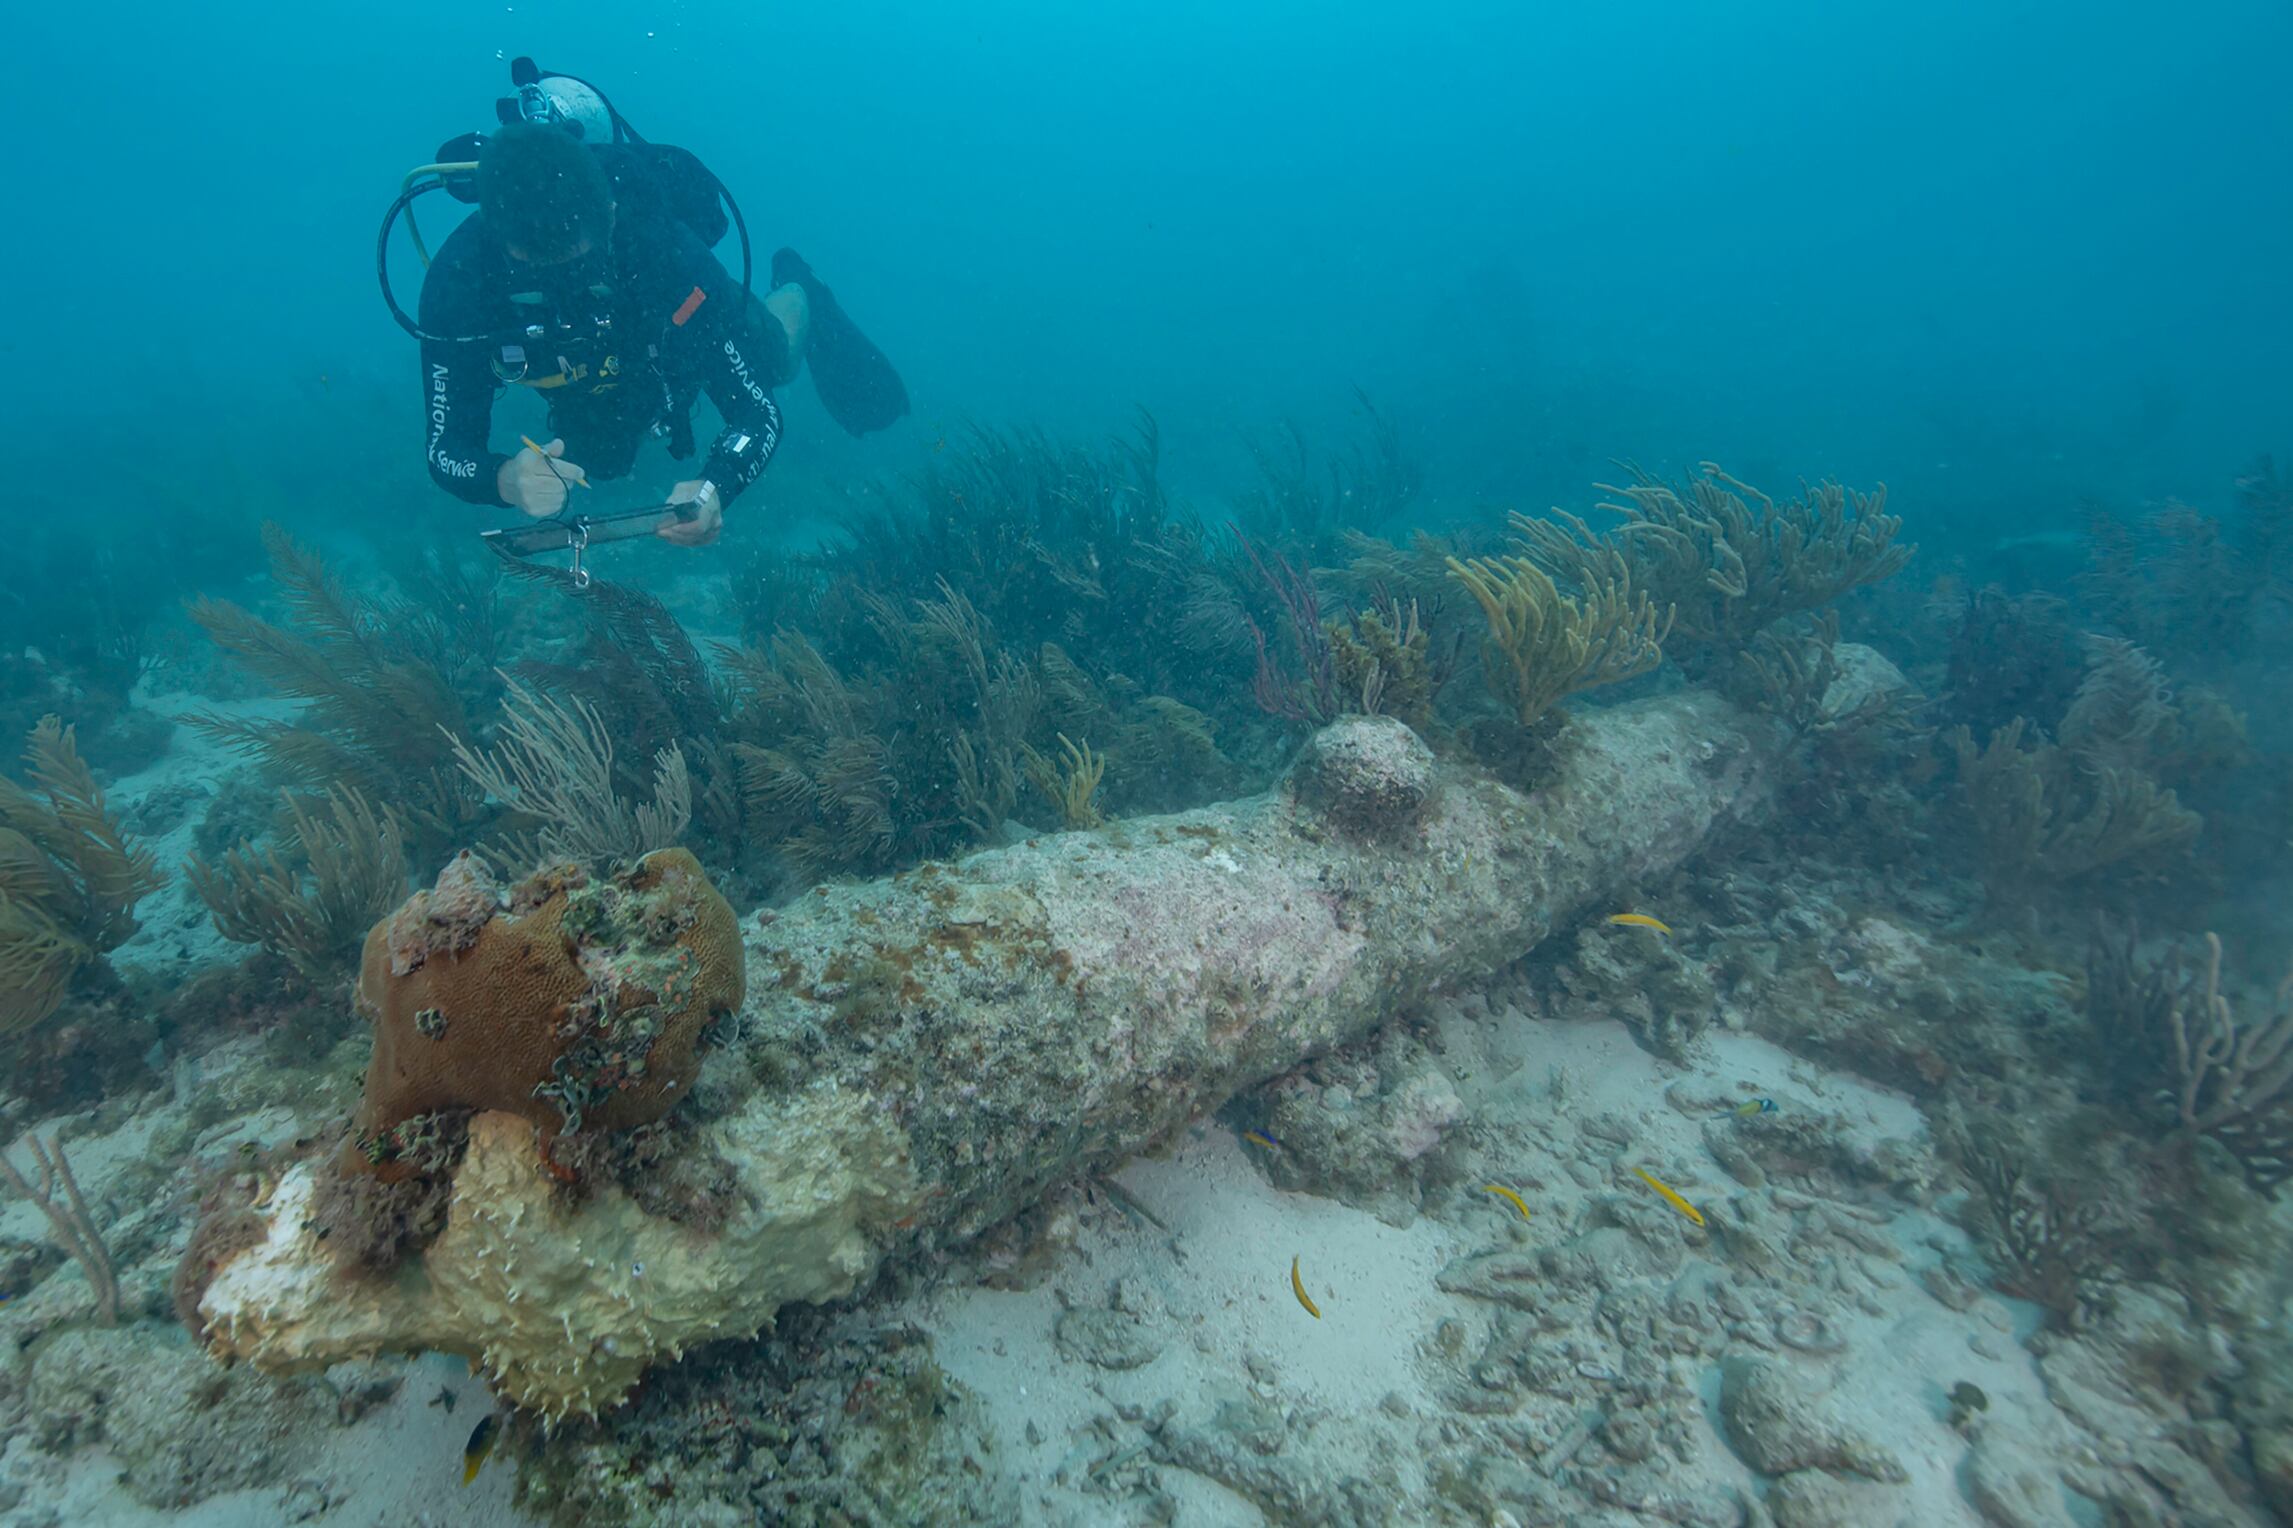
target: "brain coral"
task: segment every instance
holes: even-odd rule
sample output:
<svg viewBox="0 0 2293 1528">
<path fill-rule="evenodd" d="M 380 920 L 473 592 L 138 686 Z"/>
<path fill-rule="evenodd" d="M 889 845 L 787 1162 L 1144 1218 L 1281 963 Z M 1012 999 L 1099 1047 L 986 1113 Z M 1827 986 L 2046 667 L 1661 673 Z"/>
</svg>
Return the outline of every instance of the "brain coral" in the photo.
<svg viewBox="0 0 2293 1528">
<path fill-rule="evenodd" d="M 353 1159 L 389 1178 L 422 1170 L 427 1117 L 446 1110 L 501 1110 L 530 1120 L 547 1139 L 584 1130 L 621 1130 L 662 1118 L 682 1098 L 697 1072 L 696 1043 L 710 1018 L 738 1009 L 745 973 L 735 916 L 689 852 L 673 849 L 652 853 L 618 874 L 595 880 L 577 865 L 551 866 L 512 888 L 498 886 L 475 857 L 465 854 L 447 866 L 434 890 L 419 892 L 367 937 L 355 1000 L 375 1026 L 374 1046 L 353 1138 Z"/>
</svg>

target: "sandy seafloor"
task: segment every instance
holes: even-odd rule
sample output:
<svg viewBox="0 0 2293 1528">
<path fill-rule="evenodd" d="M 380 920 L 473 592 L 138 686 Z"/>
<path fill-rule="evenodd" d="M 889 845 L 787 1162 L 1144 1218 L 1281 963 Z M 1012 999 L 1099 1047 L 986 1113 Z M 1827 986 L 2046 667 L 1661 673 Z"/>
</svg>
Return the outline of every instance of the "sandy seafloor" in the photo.
<svg viewBox="0 0 2293 1528">
<path fill-rule="evenodd" d="M 1944 1527 L 1985 1522 L 1969 1495 L 1988 1495 L 2002 1521 L 2072 1524 L 2086 1512 L 2037 1461 L 2091 1450 L 2092 1435 L 2057 1409 L 2024 1341 L 2039 1325 L 2033 1309 L 1969 1287 L 1943 1265 L 1974 1266 L 1964 1235 L 1928 1208 L 1879 1190 L 1843 1192 L 1830 1174 L 1745 1187 L 1706 1148 L 1733 1127 L 1732 1103 L 1770 1096 L 1781 1118 L 1821 1118 L 1850 1157 L 1920 1154 L 1926 1123 L 1908 1100 L 1740 1033 L 1710 1031 L 1683 1066 L 1658 1059 L 1615 1020 L 1532 1018 L 1505 985 L 1440 1001 L 1422 1034 L 1456 1093 L 1414 1214 L 1405 1187 L 1377 1213 L 1275 1184 L 1278 1153 L 1244 1141 L 1230 1121 L 1197 1121 L 1165 1156 L 1133 1161 L 1114 1176 L 1132 1208 L 1101 1191 L 1077 1191 L 1072 1237 L 1026 1289 L 997 1289 L 916 1270 L 854 1302 L 856 1320 L 912 1323 L 930 1335 L 937 1364 L 975 1397 L 994 1446 L 985 1468 L 1008 1482 L 1026 1523 L 1267 1522 L 1250 1498 L 1184 1460 L 1279 1455 L 1275 1497 L 1305 1481 L 1395 1474 L 1418 1502 L 1432 1460 L 1498 1443 L 1521 1481 L 1551 1480 L 1604 1414 L 1610 1429 L 1650 1358 L 1624 1349 L 1663 1341 L 1662 1320 L 1636 1335 L 1596 1318 L 1585 1288 L 1542 1287 L 1521 1259 L 1565 1242 L 1621 1254 L 1598 1281 L 1611 1304 L 1624 1291 L 1671 1319 L 1725 1323 L 1700 1355 L 1657 1358 L 1656 1367 L 1703 1397 L 1684 1436 L 1674 1407 L 1629 1499 L 1606 1502 L 1598 1522 L 1701 1522 L 1716 1503 L 1757 1497 L 1761 1482 L 1724 1436 L 1717 1351 L 1760 1354 L 1788 1368 L 1820 1436 L 1847 1449 L 1873 1443 L 1904 1476 L 1887 1487 L 1841 1482 L 1839 1520 Z M 378 1361 L 329 1376 L 363 1405 L 310 1409 L 283 1483 L 223 1492 L 172 1512 L 141 1505 L 121 1482 L 121 1457 L 103 1443 L 43 1451 L 27 1425 L 0 1456 L 0 1524 L 256 1528 L 291 1522 L 352 1525 L 521 1524 L 506 1460 L 461 1485 L 461 1447 L 486 1398 L 461 1361 L 435 1355 Z M 117 1239 L 183 1205 L 117 1203 L 112 1186 L 191 1096 L 245 1066 L 257 1042 L 245 1036 L 166 1063 L 174 1083 L 100 1128 L 66 1117 L 80 1178 Z M 1576 1371 L 1554 1400 L 1461 1420 L 1459 1389 L 1497 1321 L 1538 1323 L 1538 1346 Z M 118 959 L 176 973 L 235 958 L 181 882 L 144 904 L 145 929 Z M 1625 1163 L 1651 1163 L 1683 1194 L 1759 1231 L 1776 1254 L 1752 1272 L 1630 1178 Z M 156 792 L 212 785 L 244 765 L 183 728 L 166 759 L 111 792 L 129 813 Z M 197 1138 L 202 1155 L 316 1126 L 283 1107 L 213 1126 Z M 12 1340 L 45 1301 L 83 1301 L 70 1265 L 0 1313 L 0 1338 Z M 150 1319 L 131 1329 L 136 1353 L 181 1364 L 190 1339 L 174 1325 Z M 1981 1386 L 1989 1408 L 1972 1426 L 1954 1428 L 1947 1395 L 1961 1381 Z M 43 1237 L 35 1209 L 0 1201 L 0 1239 Z M 166 864 L 180 864 L 197 810 L 154 843 Z M 1307 1315 L 1289 1288 L 1293 1256 L 1321 1317 Z M 1527 1223 L 1486 1182 L 1517 1189 L 1535 1216 Z M 145 1226 L 144 1237 L 181 1243 L 181 1228 Z M 165 1260 L 150 1257 L 136 1277 L 163 1282 Z M 1491 1504 L 1489 1523 L 1535 1520 Z M 1074 1313 L 1112 1313 L 1081 1331 Z"/>
<path fill-rule="evenodd" d="M 1905 1101 L 1843 1077 L 1819 1073 L 1756 1038 L 1719 1035 L 1688 1070 L 1663 1066 L 1614 1022 L 1542 1022 L 1476 1001 L 1450 1007 L 1439 1028 L 1452 1062 L 1464 1057 L 1468 1129 L 1532 1207 L 1532 1222 L 1486 1190 L 1461 1184 L 1403 1230 L 1339 1202 L 1273 1189 L 1233 1132 L 1199 1126 L 1168 1159 L 1134 1161 L 1118 1179 L 1170 1232 L 1118 1217 L 1103 1217 L 1044 1288 L 1013 1295 L 983 1288 L 929 1290 L 902 1303 L 902 1313 L 934 1332 L 938 1362 L 985 1398 L 1001 1437 L 1023 1440 L 1014 1467 L 1043 1483 L 1030 1499 L 1033 1521 L 1089 1520 L 1070 1483 L 1109 1453 L 1091 1424 L 1109 1413 L 1246 1391 L 1265 1403 L 1324 1415 L 1314 1442 L 1342 1472 L 1422 1471 L 1422 1460 L 1364 1454 L 1365 1436 L 1347 1423 L 1377 1413 L 1380 1435 L 1398 1422 L 1441 1414 L 1438 1377 L 1420 1357 L 1445 1319 L 1477 1324 L 1485 1302 L 1440 1288 L 1435 1279 L 1451 1261 L 1497 1250 L 1529 1250 L 1579 1224 L 1591 1196 L 1570 1175 L 1572 1128 L 1554 1123 L 1556 1087 L 1574 1111 L 1631 1118 L 1646 1128 L 1642 1147 L 1688 1168 L 1670 1183 L 1694 1201 L 1733 1189 L 1697 1144 L 1705 1110 L 1679 1111 L 1666 1098 L 1753 1094 L 1842 1116 L 1874 1140 L 1915 1135 L 1922 1123 Z M 1803 1300 L 1845 1348 L 1831 1400 L 1844 1423 L 1886 1442 L 1912 1475 L 1905 1521 L 1939 1525 L 1980 1522 L 1956 1487 L 1966 1441 L 1946 1426 L 1944 1392 L 1961 1378 L 1983 1385 L 1998 1412 L 2045 1405 L 2042 1387 L 2011 1336 L 2029 1317 L 1992 1298 L 1955 1313 L 1923 1290 L 1909 1274 L 1964 1238 L 1931 1216 L 1913 1209 L 1875 1226 L 1902 1249 L 1902 1262 L 1868 1269 L 1875 1314 L 1811 1286 Z M 1104 1288 L 1129 1280 L 1167 1308 L 1168 1346 L 1145 1368 L 1116 1373 L 1065 1358 L 1053 1336 L 1063 1305 L 1105 1304 Z M 1248 1525 L 1265 1521 L 1247 1500 L 1183 1470 L 1158 1472 L 1191 1523 Z M 1713 1417 L 1702 1441 L 1703 1479 L 1674 1478 L 1684 1495 L 1725 1483 L 1752 1495 L 1753 1474 L 1731 1456 Z M 1322 1317 L 1308 1317 L 1288 1286 L 1294 1253 Z M 1578 1361 L 1582 1368 L 1613 1374 L 1614 1350 Z M 1044 1441 L 1024 1446 L 1030 1421 Z M 1694 1279 L 1694 1255 L 1676 1277 Z"/>
</svg>

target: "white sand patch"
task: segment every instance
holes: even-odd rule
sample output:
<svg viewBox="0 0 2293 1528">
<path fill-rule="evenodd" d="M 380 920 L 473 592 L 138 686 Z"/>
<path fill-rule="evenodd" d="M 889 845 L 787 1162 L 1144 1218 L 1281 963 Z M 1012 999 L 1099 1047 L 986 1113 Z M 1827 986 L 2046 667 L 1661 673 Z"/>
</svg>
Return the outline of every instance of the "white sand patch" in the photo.
<svg viewBox="0 0 2293 1528">
<path fill-rule="evenodd" d="M 1114 1213 L 1087 1229 L 1071 1257 L 1043 1286 L 1022 1293 L 976 1288 L 939 1291 L 905 1314 L 933 1331 L 938 1363 L 981 1397 L 1006 1448 L 1005 1469 L 1047 1483 L 1063 1469 L 1077 1479 L 1111 1451 L 1090 1423 L 1121 1407 L 1177 1400 L 1181 1422 L 1204 1423 L 1217 1400 L 1250 1391 L 1283 1404 L 1341 1413 L 1365 1410 L 1394 1393 L 1415 1408 L 1431 1407 L 1414 1351 L 1455 1300 L 1434 1288 L 1434 1274 L 1452 1254 L 1452 1237 L 1429 1221 L 1403 1232 L 1337 1202 L 1275 1189 L 1252 1165 L 1239 1138 L 1222 1129 L 1198 1127 L 1170 1158 L 1129 1163 L 1117 1181 L 1170 1230 Z M 1169 1312 L 1162 1354 L 1136 1371 L 1101 1370 L 1063 1353 L 1055 1339 L 1062 1298 L 1079 1309 L 1104 1308 L 1118 1279 L 1150 1285 Z M 1245 1504 L 1204 1482 L 1203 1522 L 1256 1522 L 1259 1515 Z M 1320 1320 L 1299 1305 L 1289 1279 L 1293 1254 Z M 1029 1422 L 1043 1441 L 1026 1443 Z"/>
<path fill-rule="evenodd" d="M 1629 1166 L 1673 1174 L 1683 1192 L 1717 1206 L 1747 1193 L 1703 1146 L 1705 1127 L 1733 1102 L 1768 1096 L 1783 1110 L 1830 1116 L 1863 1148 L 1925 1129 L 1909 1100 L 1851 1077 L 1825 1072 L 1749 1035 L 1714 1032 L 1685 1066 L 1650 1055 L 1617 1023 L 1550 1023 L 1472 1003 L 1443 1017 L 1444 1058 L 1471 1110 L 1466 1139 L 1444 1147 L 1470 1166 L 1406 1231 L 1338 1203 L 1274 1188 L 1250 1158 L 1256 1150 L 1222 1128 L 1198 1125 L 1167 1159 L 1133 1161 L 1116 1180 L 1169 1227 L 1168 1233 L 1113 1213 L 1089 1223 L 1074 1250 L 1041 1286 L 1024 1292 L 948 1288 L 911 1299 L 899 1313 L 932 1331 L 939 1363 L 981 1398 L 1005 1447 L 1001 1466 L 1029 1483 L 1028 1521 L 1086 1521 L 1116 1510 L 1087 1472 L 1140 1437 L 1137 1417 L 1174 1402 L 1177 1425 L 1201 1425 L 1222 1397 L 1245 1395 L 1329 1413 L 1320 1430 L 1358 1428 L 1364 1451 L 1374 1445 L 1381 1401 L 1417 1418 L 1443 1414 L 1422 1349 L 1444 1318 L 1485 1322 L 1487 1303 L 1439 1289 L 1434 1278 L 1452 1259 L 1480 1251 L 1566 1242 L 1601 1200 L 1639 1191 Z M 1926 1212 L 1894 1204 L 1855 1207 L 1905 1258 L 1869 1257 L 1860 1269 L 1805 1268 L 1804 1308 L 1823 1312 L 1831 1354 L 1769 1353 L 1829 1386 L 1830 1413 L 1891 1451 L 1911 1477 L 1884 1497 L 1908 1521 L 1944 1528 L 1981 1521 L 1957 1487 L 1969 1443 L 1946 1422 L 1950 1387 L 1968 1380 L 1988 1393 L 1991 1416 L 2042 1432 L 2052 1413 L 2005 1304 L 1988 1296 L 1958 1313 L 1928 1294 L 1915 1275 L 1964 1238 Z M 1117 1280 L 1151 1287 L 1171 1312 L 1165 1347 L 1136 1370 L 1099 1369 L 1062 1350 L 1054 1336 L 1064 1306 L 1102 1310 Z M 1720 1365 L 1704 1363 L 1699 1383 L 1707 1402 L 1694 1459 L 1667 1469 L 1680 1492 L 1764 1489 L 1724 1440 L 1715 1409 Z M 1208 1481 L 1165 1467 L 1156 1478 L 1200 1523 L 1261 1522 L 1257 1508 Z M 1727 1277 L 1724 1244 L 1702 1243 L 1660 1288 L 1693 1295 Z M 1520 1187 L 1536 1218 L 1524 1228 L 1511 1207 L 1480 1189 L 1484 1180 Z M 1307 1316 L 1288 1287 L 1293 1252 L 1323 1319 Z M 1587 1135 L 1584 1123 L 1602 1116 L 1628 1133 L 1625 1146 Z M 1590 1327 L 1551 1335 L 1597 1347 L 1608 1339 Z M 1388 1464 L 1356 1453 L 1350 1469 L 1369 1474 Z M 1843 1276 L 1875 1310 L 1841 1294 Z"/>
<path fill-rule="evenodd" d="M 1373 1402 L 1391 1390 L 1419 1398 L 1411 1353 L 1424 1332 L 1412 1325 L 1434 1274 L 1449 1255 L 1450 1238 L 1422 1227 L 1403 1232 L 1338 1202 L 1273 1189 L 1246 1159 L 1252 1148 L 1225 1131 L 1213 1129 L 1168 1160 L 1132 1162 L 1118 1180 L 1169 1226 L 1184 1258 L 1158 1280 L 1174 1309 L 1201 1313 L 1218 1330 L 1219 1348 L 1266 1357 L 1278 1368 L 1286 1397 L 1339 1410 Z M 1300 1306 L 1290 1282 L 1291 1257 L 1297 1257 L 1302 1283 L 1321 1313 L 1318 1320 Z M 1253 1205 L 1247 1222 L 1234 1220 L 1237 1200 Z"/>
</svg>

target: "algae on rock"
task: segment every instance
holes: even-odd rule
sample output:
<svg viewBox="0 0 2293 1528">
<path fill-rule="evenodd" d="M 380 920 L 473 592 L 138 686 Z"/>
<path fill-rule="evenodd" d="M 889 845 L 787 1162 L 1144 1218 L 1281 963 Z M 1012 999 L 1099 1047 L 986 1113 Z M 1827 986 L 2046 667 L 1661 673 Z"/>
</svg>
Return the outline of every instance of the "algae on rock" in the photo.
<svg viewBox="0 0 2293 1528">
<path fill-rule="evenodd" d="M 472 855 L 459 858 L 426 890 L 372 929 L 365 942 L 356 998 L 376 1027 L 355 1143 L 369 1165 L 396 1177 L 423 1166 L 409 1128 L 442 1111 L 495 1110 L 516 1114 L 541 1131 L 547 1147 L 586 1130 L 622 1131 L 661 1118 L 683 1101 L 697 1073 L 699 1036 L 712 1021 L 738 1010 L 746 980 L 734 915 L 687 850 L 668 848 L 598 878 L 573 863 L 551 867 L 509 888 L 495 884 Z"/>
</svg>

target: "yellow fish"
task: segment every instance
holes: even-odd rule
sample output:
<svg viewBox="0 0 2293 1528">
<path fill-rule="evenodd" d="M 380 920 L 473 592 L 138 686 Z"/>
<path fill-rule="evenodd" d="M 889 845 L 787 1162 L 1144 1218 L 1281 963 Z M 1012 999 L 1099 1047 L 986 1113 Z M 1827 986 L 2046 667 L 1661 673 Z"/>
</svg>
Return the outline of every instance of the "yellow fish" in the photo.
<svg viewBox="0 0 2293 1528">
<path fill-rule="evenodd" d="M 1644 1170 L 1636 1167 L 1634 1171 L 1682 1215 L 1700 1228 L 1705 1225 L 1705 1218 L 1698 1209 L 1680 1194 Z"/>
<path fill-rule="evenodd" d="M 464 1451 L 464 1471 L 462 1483 L 465 1488 L 474 1481 L 489 1456 L 497 1437 L 498 1429 L 498 1414 L 490 1413 L 476 1425 L 470 1435 Z"/>
<path fill-rule="evenodd" d="M 1663 922 L 1649 915 L 1628 912 L 1609 916 L 1606 921 L 1613 925 L 1629 926 L 1647 928 L 1668 936 L 1674 931 Z"/>
<path fill-rule="evenodd" d="M 1322 1318 L 1317 1306 L 1307 1293 L 1303 1284 L 1299 1266 L 1299 1258 L 1294 1255 L 1291 1276 L 1293 1291 L 1297 1300 L 1306 1311 L 1317 1320 Z"/>
<path fill-rule="evenodd" d="M 1492 1183 L 1484 1185 L 1484 1192 L 1500 1196 L 1512 1204 L 1518 1211 L 1524 1221 L 1531 1220 L 1532 1216 L 1520 1194 L 1514 1190 L 1499 1184 Z"/>
</svg>

